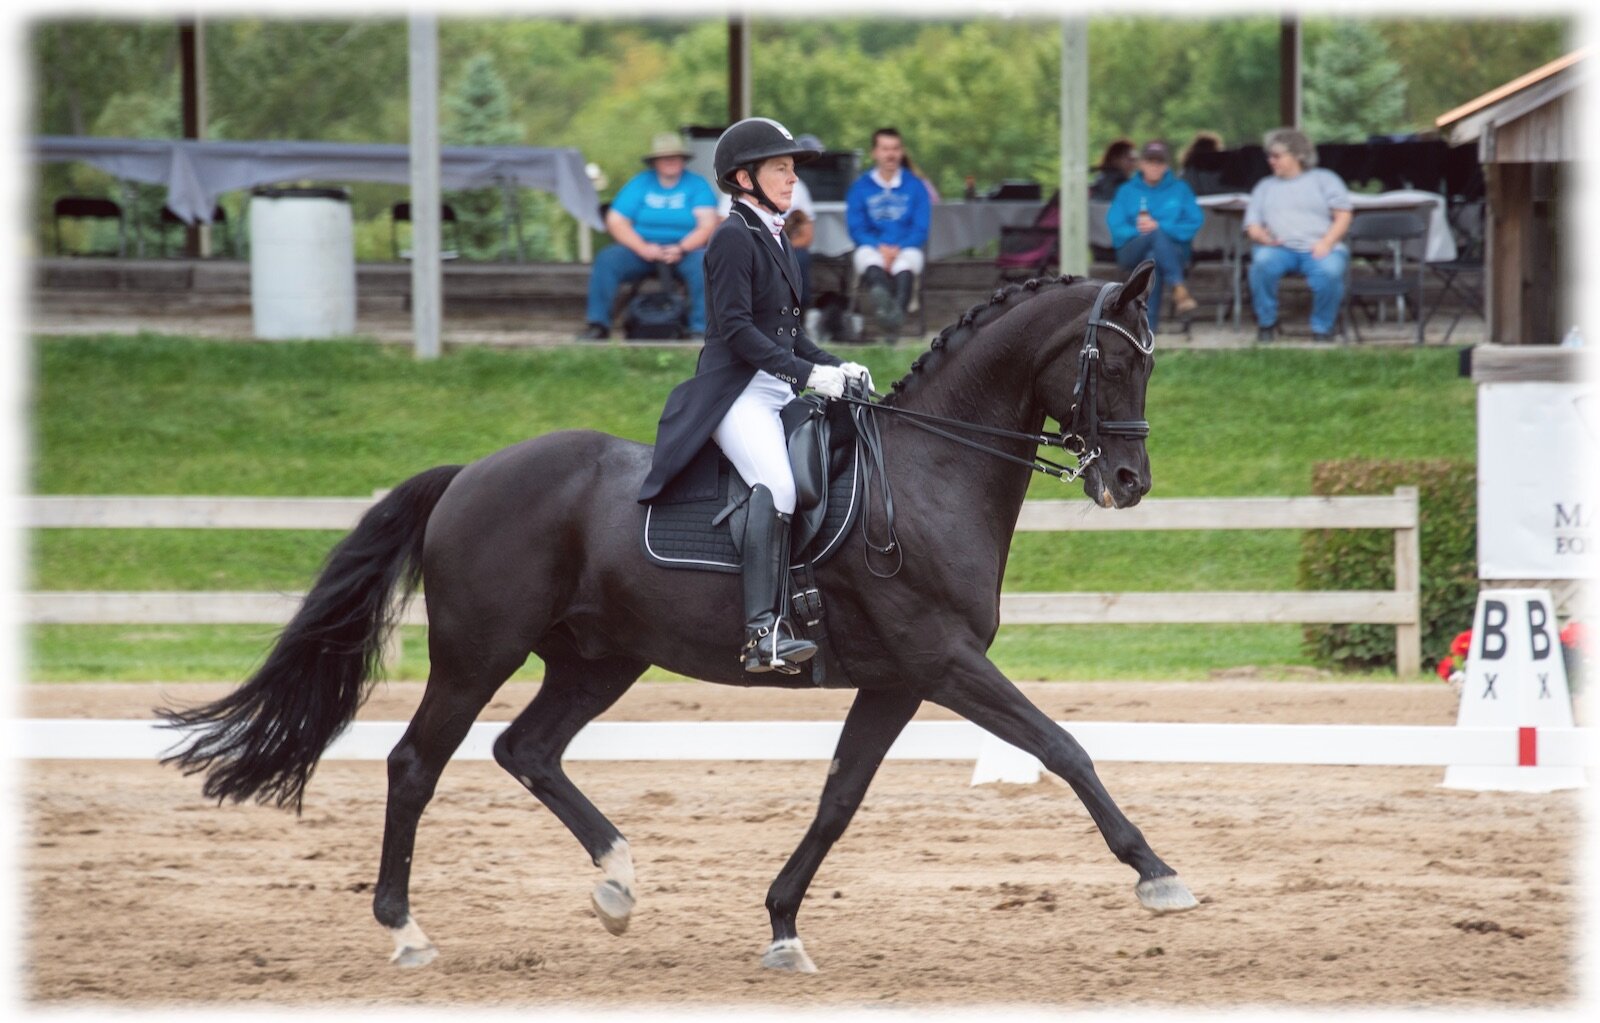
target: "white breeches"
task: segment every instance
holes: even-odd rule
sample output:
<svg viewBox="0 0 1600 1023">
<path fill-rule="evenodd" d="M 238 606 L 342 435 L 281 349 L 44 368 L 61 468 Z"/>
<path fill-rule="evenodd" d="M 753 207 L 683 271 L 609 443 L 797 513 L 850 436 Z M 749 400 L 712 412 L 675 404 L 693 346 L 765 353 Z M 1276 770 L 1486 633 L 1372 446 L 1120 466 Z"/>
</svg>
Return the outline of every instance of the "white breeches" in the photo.
<svg viewBox="0 0 1600 1023">
<path fill-rule="evenodd" d="M 855 272 L 858 276 L 864 273 L 870 267 L 883 267 L 892 276 L 904 271 L 919 275 L 923 272 L 925 257 L 923 250 L 916 248 L 903 248 L 899 250 L 891 267 L 886 267 L 882 255 L 877 246 L 864 245 L 854 249 L 853 260 Z"/>
<path fill-rule="evenodd" d="M 796 491 L 779 414 L 781 409 L 795 396 L 790 386 L 759 369 L 726 414 L 714 432 L 712 437 L 748 486 L 765 485 L 771 493 L 776 511 L 792 515 L 796 505 Z"/>
</svg>

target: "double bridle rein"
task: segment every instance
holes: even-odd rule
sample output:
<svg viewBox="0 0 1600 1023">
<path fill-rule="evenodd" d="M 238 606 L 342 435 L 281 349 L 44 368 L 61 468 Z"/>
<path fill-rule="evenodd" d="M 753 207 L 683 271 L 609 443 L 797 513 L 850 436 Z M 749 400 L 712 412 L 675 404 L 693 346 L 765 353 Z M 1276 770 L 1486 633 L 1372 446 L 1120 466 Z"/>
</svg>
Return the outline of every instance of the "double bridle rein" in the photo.
<svg viewBox="0 0 1600 1023">
<path fill-rule="evenodd" d="M 863 537 L 867 547 L 883 555 L 898 553 L 899 547 L 895 534 L 893 506 L 875 414 L 884 413 L 901 417 L 909 424 L 952 441 L 1068 483 L 1075 482 L 1101 454 L 1101 437 L 1146 439 L 1151 431 L 1147 420 L 1100 420 L 1097 404 L 1100 369 L 1099 327 L 1105 327 L 1124 337 L 1146 356 L 1153 352 L 1155 338 L 1141 317 L 1141 337 L 1103 316 L 1103 306 L 1111 290 L 1122 286 L 1112 281 L 1101 286 L 1090 313 L 1081 349 L 1069 416 L 1059 433 L 1031 433 L 1002 429 L 873 402 L 864 388 L 854 395 L 847 389 L 841 400 L 851 405 L 851 415 L 867 453 L 867 473 L 878 475 L 889 538 L 885 545 L 874 544 L 869 537 L 870 501 L 867 505 L 868 519 L 863 521 Z M 1036 453 L 1032 459 L 1026 459 L 953 433 L 943 427 L 1062 449 L 1076 456 L 1078 465 L 1068 467 Z"/>
</svg>

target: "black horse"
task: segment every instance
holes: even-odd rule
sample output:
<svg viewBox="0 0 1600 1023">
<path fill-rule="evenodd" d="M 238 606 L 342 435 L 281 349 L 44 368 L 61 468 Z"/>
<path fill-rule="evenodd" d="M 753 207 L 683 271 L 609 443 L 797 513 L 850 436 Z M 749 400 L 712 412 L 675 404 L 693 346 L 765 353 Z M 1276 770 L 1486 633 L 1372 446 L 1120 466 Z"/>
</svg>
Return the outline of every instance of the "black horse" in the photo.
<svg viewBox="0 0 1600 1023">
<path fill-rule="evenodd" d="M 395 940 L 394 962 L 422 966 L 437 954 L 410 912 L 408 885 L 417 826 L 443 768 L 493 694 L 533 651 L 546 662 L 543 686 L 494 744 L 495 759 L 569 828 L 604 873 L 592 899 L 600 921 L 615 935 L 626 930 L 636 893 L 629 843 L 564 774 L 560 757 L 579 730 L 610 707 L 652 663 L 693 678 L 731 685 L 797 685 L 797 677 L 742 672 L 739 579 L 732 575 L 664 570 L 649 563 L 640 549 L 643 508 L 633 499 L 652 459 L 649 446 L 590 431 L 564 431 L 525 441 L 468 465 L 431 468 L 396 487 L 331 553 L 316 583 L 259 670 L 239 689 L 206 707 L 162 712 L 173 726 L 196 730 L 170 758 L 188 773 L 205 770 L 207 797 L 299 807 L 317 759 L 352 719 L 368 691 L 400 593 L 425 582 L 431 670 L 421 704 L 388 761 L 388 802 L 373 913 Z M 1147 262 L 1120 285 L 1067 277 L 1011 285 L 940 334 L 877 411 L 904 565 L 891 579 L 864 556 L 836 556 L 817 572 L 830 612 L 825 671 L 856 688 L 813 824 L 767 893 L 774 940 L 761 959 L 770 968 L 813 971 L 795 930 L 800 903 L 821 861 L 846 828 L 886 752 L 924 699 L 948 708 L 1043 761 L 1081 798 L 1114 855 L 1136 871 L 1138 901 L 1157 914 L 1193 908 L 1194 897 L 1113 802 L 1079 744 L 1029 701 L 985 656 L 998 628 L 1001 581 L 1044 423 L 1090 424 L 1082 480 L 1087 495 L 1106 507 L 1131 507 L 1150 487 L 1143 433 L 1144 403 L 1153 358 L 1142 306 L 1153 268 Z M 989 441 L 997 458 L 917 427 L 919 411 L 1017 435 Z"/>
</svg>

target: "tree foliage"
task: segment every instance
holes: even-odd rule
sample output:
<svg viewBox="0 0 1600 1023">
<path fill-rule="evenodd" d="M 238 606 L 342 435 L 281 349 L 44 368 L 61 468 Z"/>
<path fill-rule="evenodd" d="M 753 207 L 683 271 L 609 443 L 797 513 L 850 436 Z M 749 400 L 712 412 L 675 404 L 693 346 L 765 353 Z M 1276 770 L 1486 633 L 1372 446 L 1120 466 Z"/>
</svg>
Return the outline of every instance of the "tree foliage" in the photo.
<svg viewBox="0 0 1600 1023">
<path fill-rule="evenodd" d="M 1320 142 L 1361 142 L 1371 135 L 1393 132 L 1402 123 L 1406 85 L 1399 63 L 1390 57 L 1388 46 L 1379 32 L 1360 22 L 1344 20 L 1331 23 L 1312 46 L 1305 71 L 1304 126 L 1310 136 Z"/>
<path fill-rule="evenodd" d="M 901 129 L 918 166 L 946 194 L 958 194 L 968 174 L 983 188 L 1006 178 L 1035 178 L 1049 190 L 1059 173 L 1060 28 L 1056 21 L 989 17 L 962 20 L 850 19 L 760 20 L 752 25 L 753 103 L 799 132 L 816 133 L 830 148 L 866 150 L 872 129 L 889 123 Z M 477 89 L 484 123 L 527 145 L 576 147 L 605 173 L 611 191 L 637 172 L 651 134 L 692 124 L 721 125 L 727 120 L 727 25 L 721 19 L 628 21 L 573 18 L 455 18 L 440 22 L 441 89 L 455 98 Z M 405 21 L 394 17 L 362 20 L 206 19 L 209 137 L 404 143 L 408 137 L 407 39 Z M 1437 115 L 1565 52 L 1573 26 L 1567 19 L 1311 19 L 1305 21 L 1307 115 L 1318 139 L 1429 130 Z M 1180 147 L 1198 130 L 1218 131 L 1229 145 L 1256 143 L 1277 122 L 1278 18 L 1252 17 L 1102 17 L 1089 21 L 1089 142 L 1093 156 L 1116 136 L 1163 137 Z M 174 132 L 157 112 L 176 109 L 178 79 L 174 20 L 37 20 L 28 32 L 33 130 L 47 134 L 159 135 Z M 574 223 L 541 193 L 524 195 L 525 230 L 543 258 L 571 257 Z M 355 185 L 357 219 L 376 222 L 405 191 L 400 186 Z M 35 205 L 43 224 L 50 199 L 86 170 L 50 169 Z M 464 109 L 445 112 L 447 134 L 467 130 Z M 375 258 L 378 231 L 360 231 L 363 258 Z M 491 70 L 505 101 L 489 98 Z"/>
</svg>

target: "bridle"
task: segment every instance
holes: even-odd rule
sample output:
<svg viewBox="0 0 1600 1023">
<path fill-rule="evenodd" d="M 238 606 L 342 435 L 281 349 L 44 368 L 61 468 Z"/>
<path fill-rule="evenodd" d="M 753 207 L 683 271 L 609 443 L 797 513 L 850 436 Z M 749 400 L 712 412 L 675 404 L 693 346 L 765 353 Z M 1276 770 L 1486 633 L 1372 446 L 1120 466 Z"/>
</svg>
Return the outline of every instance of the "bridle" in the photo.
<svg viewBox="0 0 1600 1023">
<path fill-rule="evenodd" d="M 841 399 L 851 406 L 850 413 L 866 453 L 864 469 L 868 487 L 873 474 L 878 477 L 886 521 L 887 542 L 880 546 L 870 539 L 870 500 L 862 530 L 865 547 L 883 556 L 900 553 L 894 526 L 894 511 L 876 415 L 880 413 L 896 415 L 912 425 L 952 441 L 1068 483 L 1075 482 L 1101 454 L 1101 437 L 1145 439 L 1151 431 L 1147 420 L 1100 420 L 1097 402 L 1101 367 L 1098 328 L 1105 327 L 1127 339 L 1143 355 L 1152 355 L 1155 339 L 1141 313 L 1139 336 L 1103 316 L 1104 303 L 1112 289 L 1122 286 L 1112 281 L 1101 286 L 1091 309 L 1080 351 L 1078 370 L 1067 420 L 1058 433 L 1031 433 L 1002 429 L 877 403 L 862 385 L 850 380 Z M 1077 457 L 1077 466 L 1066 466 L 1035 453 L 1033 459 L 1026 459 L 953 433 L 943 427 L 1063 449 Z M 869 559 L 867 567 L 875 575 L 885 579 L 899 572 L 900 562 L 886 575 L 873 568 Z"/>
<path fill-rule="evenodd" d="M 1077 377 L 1067 420 L 1058 433 L 1030 433 L 1003 429 L 872 402 L 867 395 L 846 393 L 841 400 L 853 405 L 852 414 L 871 447 L 877 438 L 876 424 L 859 412 L 892 414 L 925 431 L 1069 483 L 1074 483 L 1101 454 L 1101 437 L 1144 439 L 1151 433 L 1148 420 L 1100 420 L 1097 399 L 1101 372 L 1099 328 L 1105 327 L 1125 338 L 1143 355 L 1152 355 L 1155 339 L 1141 314 L 1140 337 L 1103 315 L 1103 307 L 1112 289 L 1122 285 L 1112 282 L 1101 285 L 1090 313 L 1080 351 Z M 945 427 L 1065 450 L 1078 458 L 1077 466 L 1066 466 L 1037 454 L 1026 460 L 940 428 Z"/>
</svg>

